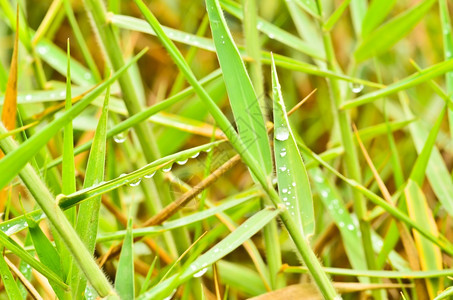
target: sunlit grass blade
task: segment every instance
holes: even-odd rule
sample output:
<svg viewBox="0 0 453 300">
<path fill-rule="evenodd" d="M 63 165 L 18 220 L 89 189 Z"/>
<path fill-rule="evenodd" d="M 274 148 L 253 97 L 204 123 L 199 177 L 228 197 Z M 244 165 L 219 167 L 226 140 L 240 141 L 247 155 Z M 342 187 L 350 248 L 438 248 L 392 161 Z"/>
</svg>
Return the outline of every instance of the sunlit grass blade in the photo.
<svg viewBox="0 0 453 300">
<path fill-rule="evenodd" d="M 354 99 L 345 101 L 341 106 L 342 109 L 347 109 L 362 105 L 384 97 L 390 95 L 394 94 L 400 91 L 408 89 L 430 80 L 436 77 L 446 73 L 453 69 L 453 59 L 445 61 L 432 66 L 415 73 L 403 79 L 391 84 L 386 87 L 376 91 L 368 93 Z"/>
<path fill-rule="evenodd" d="M 273 102 L 274 106 L 273 110 L 274 120 L 274 150 L 279 193 L 291 215 L 303 231 L 305 236 L 308 238 L 314 234 L 315 224 L 312 194 L 308 177 L 304 163 L 300 154 L 289 123 L 278 77 L 275 65 L 273 63 L 272 68 Z"/>
<path fill-rule="evenodd" d="M 415 181 L 409 180 L 409 181 L 405 189 L 405 193 L 409 216 L 422 226 L 426 228 L 434 235 L 438 235 L 438 231 L 436 223 L 432 213 L 420 188 Z M 442 255 L 440 249 L 425 238 L 421 236 L 418 232 L 414 232 L 415 243 L 418 250 L 421 266 L 423 270 L 442 270 Z M 440 280 L 436 279 L 428 279 L 426 281 L 430 298 L 434 298 L 442 287 Z"/>
<path fill-rule="evenodd" d="M 370 4 L 366 13 L 364 19 L 362 23 L 362 36 L 366 37 L 377 27 L 378 27 L 390 12 L 393 7 L 396 3 L 396 0 L 389 0 L 385 1 L 377 0 L 373 0 Z"/>
<path fill-rule="evenodd" d="M 266 175 L 270 175 L 272 168 L 269 142 L 259 102 L 254 90 L 250 79 L 231 34 L 228 28 L 218 1 L 212 0 L 207 0 L 206 4 L 211 26 L 212 33 L 217 55 L 221 68 L 238 130 L 241 139 L 263 169 Z"/>
<path fill-rule="evenodd" d="M 453 293 L 453 287 L 450 287 L 448 288 L 437 295 L 434 299 L 434 300 L 449 299 Z"/>
<path fill-rule="evenodd" d="M 164 296 L 172 290 L 174 285 L 175 286 L 182 283 L 201 271 L 206 272 L 208 267 L 228 254 L 238 247 L 266 225 L 271 220 L 275 218 L 280 213 L 280 209 L 266 209 L 257 213 L 248 219 L 239 227 L 225 238 L 199 257 L 181 274 L 176 277 L 172 277 L 154 287 L 149 291 L 138 298 L 139 299 L 150 299 L 154 297 L 160 297 Z"/>
<path fill-rule="evenodd" d="M 298 5 L 308 13 L 314 17 L 318 19 L 320 15 L 317 3 L 315 0 L 295 0 L 295 3 Z"/>
<path fill-rule="evenodd" d="M 119 259 L 118 266 L 116 274 L 115 283 L 115 288 L 117 291 L 120 299 L 134 299 L 135 295 L 134 270 L 134 260 L 132 226 L 132 218 L 128 222 L 127 232 L 124 241 L 121 254 Z"/>
<path fill-rule="evenodd" d="M 349 5 L 351 1 L 352 0 L 343 0 L 343 1 L 340 6 L 338 6 L 332 14 L 327 20 L 323 25 L 323 30 L 328 31 L 330 31 L 344 12 Z"/>
<path fill-rule="evenodd" d="M 0 178 L 0 188 L 3 188 L 10 180 L 14 178 L 25 165 L 59 130 L 84 110 L 97 96 L 101 94 L 104 89 L 115 81 L 131 64 L 139 59 L 146 51 L 145 49 L 111 77 L 88 94 L 68 111 L 63 114 L 60 118 L 56 119 L 40 131 L 31 137 L 13 152 L 7 154 L 7 155 L 4 159 L 0 160 L 0 170 L 6 170 Z"/>
<path fill-rule="evenodd" d="M 426 13 L 437 0 L 426 0 L 428 1 L 423 1 L 409 10 L 406 11 L 395 17 L 381 26 L 370 34 L 365 37 L 358 47 L 354 54 L 355 59 L 362 61 L 373 56 L 377 56 L 385 52 L 398 41 L 408 34 L 422 18 L 426 16 Z"/>
</svg>

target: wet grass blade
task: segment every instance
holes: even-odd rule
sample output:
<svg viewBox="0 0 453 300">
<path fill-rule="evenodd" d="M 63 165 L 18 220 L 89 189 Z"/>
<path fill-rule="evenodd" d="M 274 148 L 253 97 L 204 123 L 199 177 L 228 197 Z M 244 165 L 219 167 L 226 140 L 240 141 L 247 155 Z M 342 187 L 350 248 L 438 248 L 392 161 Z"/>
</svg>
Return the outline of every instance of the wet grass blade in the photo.
<svg viewBox="0 0 453 300">
<path fill-rule="evenodd" d="M 3 285 L 10 300 L 11 299 L 23 299 L 22 295 L 14 278 L 7 264 L 3 255 L 1 255 L 0 258 L 0 273 Z M 3 249 L 1 249 L 2 251 L 3 253 Z"/>
<path fill-rule="evenodd" d="M 371 57 L 380 55 L 385 52 L 397 42 L 408 34 L 416 25 L 419 22 L 425 17 L 427 12 L 436 1 L 437 0 L 426 0 L 428 1 L 423 1 L 417 5 L 395 17 L 381 26 L 370 34 L 364 37 L 363 41 L 360 44 L 354 54 L 355 59 L 359 61 L 363 61 Z"/>
<path fill-rule="evenodd" d="M 434 235 L 437 236 L 438 232 L 437 226 L 431 210 L 428 205 L 425 197 L 417 183 L 411 180 L 410 179 L 405 189 L 405 193 L 409 216 L 421 226 L 425 227 L 428 230 Z M 430 241 L 423 237 L 418 232 L 414 232 L 415 243 L 418 250 L 422 270 L 442 270 L 442 254 L 439 248 Z M 439 279 L 427 279 L 426 281 L 430 298 L 434 298 L 442 287 L 441 283 Z"/>
<path fill-rule="evenodd" d="M 228 28 L 218 1 L 212 0 L 207 0 L 206 4 L 211 26 L 212 34 L 216 49 L 216 53 L 221 67 L 224 79 L 240 137 L 263 170 L 267 176 L 272 171 L 270 148 L 266 129 L 264 124 L 264 120 L 259 103 L 243 61 Z"/>
<path fill-rule="evenodd" d="M 0 170 L 6 170 L 0 178 L 0 188 L 3 188 L 10 180 L 14 178 L 32 157 L 64 126 L 79 114 L 98 96 L 102 93 L 104 89 L 115 81 L 128 67 L 142 56 L 146 51 L 146 49 L 136 56 L 127 64 L 111 77 L 88 94 L 69 110 L 57 119 L 53 121 L 48 125 L 23 143 L 15 150 L 7 155 L 4 159 L 0 160 Z"/>
<path fill-rule="evenodd" d="M 125 236 L 123 245 L 121 253 L 118 264 L 115 281 L 115 288 L 117 291 L 120 299 L 135 299 L 134 267 L 134 260 L 132 226 L 132 219 L 129 219 L 127 228 L 127 232 Z"/>
<path fill-rule="evenodd" d="M 274 117 L 274 150 L 276 167 L 276 171 L 280 196 L 286 205 L 288 210 L 307 238 L 314 234 L 315 224 L 312 194 L 308 177 L 304 163 L 300 154 L 288 120 L 285 106 L 275 65 L 273 63 L 272 68 L 273 101 L 274 105 L 273 113 Z"/>
</svg>

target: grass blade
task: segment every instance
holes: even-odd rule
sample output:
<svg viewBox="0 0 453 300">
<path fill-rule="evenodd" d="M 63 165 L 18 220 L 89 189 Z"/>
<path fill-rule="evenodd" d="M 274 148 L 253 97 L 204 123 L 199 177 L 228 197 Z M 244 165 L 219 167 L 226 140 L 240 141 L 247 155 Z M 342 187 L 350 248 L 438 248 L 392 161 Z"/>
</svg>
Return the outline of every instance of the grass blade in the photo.
<svg viewBox="0 0 453 300">
<path fill-rule="evenodd" d="M 7 264 L 3 255 L 1 255 L 0 258 L 0 273 L 3 285 L 10 300 L 11 299 L 23 299 L 23 298 L 16 282 Z"/>
<path fill-rule="evenodd" d="M 381 26 L 373 32 L 365 37 L 356 50 L 354 54 L 355 59 L 359 61 L 363 61 L 371 57 L 380 55 L 385 52 L 398 41 L 408 34 L 416 25 L 420 21 L 425 17 L 427 12 L 436 1 L 437 0 L 427 0 L 419 3 L 419 4 L 395 17 Z"/>
<path fill-rule="evenodd" d="M 362 22 L 362 36 L 365 37 L 369 35 L 375 28 L 379 26 L 389 13 L 396 3 L 396 0 L 389 0 L 385 1 L 377 0 L 372 0 Z"/>
<path fill-rule="evenodd" d="M 241 139 L 267 175 L 272 171 L 270 148 L 267 133 L 264 122 L 259 103 L 250 79 L 231 34 L 227 27 L 223 14 L 218 1 L 212 0 L 207 0 L 206 4 L 217 55 L 222 71 L 230 101 L 239 133 Z"/>
<path fill-rule="evenodd" d="M 277 176 L 280 198 L 282 198 L 286 205 L 288 210 L 307 238 L 314 234 L 315 224 L 312 193 L 311 192 L 308 176 L 304 163 L 300 154 L 288 120 L 275 65 L 274 63 L 272 66 L 272 78 L 274 109 L 274 150 Z"/>
<path fill-rule="evenodd" d="M 129 219 L 127 229 L 127 231 L 122 248 L 121 254 L 119 259 L 115 282 L 115 288 L 118 292 L 120 299 L 135 299 L 134 269 L 134 257 L 133 246 L 132 223 L 132 219 Z"/>
<path fill-rule="evenodd" d="M 419 224 L 429 230 L 433 235 L 437 236 L 438 234 L 436 223 L 431 210 L 427 204 L 425 197 L 417 183 L 410 179 L 405 189 L 405 193 L 409 216 Z M 423 237 L 418 232 L 414 232 L 415 243 L 418 250 L 422 270 L 442 270 L 442 255 L 440 249 L 430 241 Z M 427 279 L 426 281 L 430 298 L 433 298 L 438 294 L 436 293 L 443 288 L 439 279 Z"/>
</svg>

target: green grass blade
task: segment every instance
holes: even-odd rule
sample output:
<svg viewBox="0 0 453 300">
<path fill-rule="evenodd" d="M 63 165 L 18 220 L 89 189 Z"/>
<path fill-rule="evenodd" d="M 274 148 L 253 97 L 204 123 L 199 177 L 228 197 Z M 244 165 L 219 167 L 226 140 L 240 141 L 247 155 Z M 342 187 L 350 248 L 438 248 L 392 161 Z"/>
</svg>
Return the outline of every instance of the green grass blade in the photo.
<svg viewBox="0 0 453 300">
<path fill-rule="evenodd" d="M 104 89 L 115 81 L 130 65 L 141 57 L 145 52 L 144 50 L 136 56 L 126 65 L 117 72 L 111 77 L 88 94 L 69 110 L 57 119 L 53 121 L 48 125 L 23 143 L 17 149 L 12 152 L 8 153 L 6 157 L 0 161 L 0 170 L 5 170 L 5 171 L 0 178 L 0 188 L 3 188 L 10 180 L 14 178 L 32 157 L 65 125 L 73 119 L 85 109 L 97 96 L 101 94 Z"/>
<path fill-rule="evenodd" d="M 274 148 L 277 177 L 280 197 L 285 203 L 289 212 L 304 233 L 304 235 L 308 238 L 314 234 L 315 226 L 315 222 L 313 204 L 313 200 L 308 177 L 304 163 L 300 154 L 287 117 L 287 114 L 275 65 L 274 63 L 272 66 L 272 75 L 273 97 L 274 109 L 273 113 L 274 117 Z"/>
<path fill-rule="evenodd" d="M 317 4 L 315 0 L 295 0 L 294 2 L 298 5 L 309 14 L 316 18 L 318 18 L 320 17 L 319 10 L 317 6 Z"/>
<path fill-rule="evenodd" d="M 417 72 L 401 80 L 391 84 L 386 87 L 376 91 L 368 93 L 354 99 L 345 101 L 341 106 L 342 109 L 347 109 L 359 106 L 398 92 L 418 85 L 450 71 L 453 69 L 453 59 L 437 64 Z"/>
<path fill-rule="evenodd" d="M 408 34 L 425 16 L 428 11 L 437 0 L 426 0 L 395 17 L 381 26 L 363 39 L 354 54 L 355 59 L 359 61 L 363 61 L 371 57 L 379 55 L 385 52 L 397 42 Z"/>
<path fill-rule="evenodd" d="M 426 227 L 434 236 L 438 235 L 437 226 L 431 210 L 426 201 L 425 197 L 416 182 L 409 180 L 409 181 L 405 189 L 405 193 L 409 216 L 421 226 Z M 418 232 L 414 232 L 415 243 L 418 250 L 420 262 L 422 270 L 442 270 L 442 254 L 439 248 L 430 241 L 423 237 Z M 427 279 L 427 285 L 430 298 L 434 298 L 442 287 L 439 279 Z"/>
<path fill-rule="evenodd" d="M 453 287 L 450 287 L 448 288 L 437 295 L 434 299 L 434 300 L 449 299 L 451 298 L 451 295 L 453 295 Z"/>
<path fill-rule="evenodd" d="M 43 264 L 51 270 L 61 278 L 62 278 L 61 258 L 60 255 L 52 244 L 42 231 L 38 224 L 31 219 L 29 219 L 28 222 L 29 227 L 29 231 L 31 236 L 36 253 L 41 263 Z M 62 288 L 50 281 L 50 284 L 55 292 L 59 299 L 64 299 L 64 292 Z"/>
<path fill-rule="evenodd" d="M 336 23 L 338 20 L 343 14 L 346 9 L 349 5 L 351 1 L 352 0 L 344 0 L 341 4 L 327 20 L 323 25 L 323 30 L 326 31 L 330 31 Z"/>
<path fill-rule="evenodd" d="M 268 208 L 257 213 L 248 219 L 239 227 L 225 238 L 199 257 L 181 274 L 177 277 L 177 282 L 173 282 L 173 284 L 180 284 L 195 276 L 199 277 L 200 276 L 206 272 L 208 267 L 234 250 L 260 230 L 270 221 L 280 214 L 280 209 L 272 209 Z M 172 287 L 167 284 L 175 279 L 172 277 L 156 286 L 146 293 L 140 296 L 138 299 L 154 299 L 154 297 L 161 297 L 172 290 Z"/>
<path fill-rule="evenodd" d="M 3 255 L 3 253 L 0 257 L 0 273 L 3 285 L 9 298 L 10 299 L 24 299 L 22 296 L 18 286 L 7 264 Z"/>
<path fill-rule="evenodd" d="M 250 79 L 235 43 L 228 28 L 218 1 L 212 0 L 207 0 L 206 4 L 217 55 L 222 71 L 234 116 L 239 133 L 241 139 L 268 176 L 272 170 L 270 148 L 266 129 L 257 96 L 254 90 Z"/>
<path fill-rule="evenodd" d="M 33 268 L 40 273 L 45 276 L 48 280 L 53 282 L 63 289 L 67 290 L 70 288 L 61 280 L 60 276 L 55 273 L 48 267 L 42 263 L 38 261 L 13 240 L 4 233 L 0 231 L 0 244 L 12 252 L 22 260 L 29 264 Z"/>
<path fill-rule="evenodd" d="M 378 27 L 390 12 L 396 3 L 396 0 L 389 0 L 385 1 L 377 0 L 372 0 L 362 22 L 362 36 L 365 37 L 369 35 L 376 27 Z"/>
<path fill-rule="evenodd" d="M 105 161 L 106 151 L 106 136 L 108 116 L 108 109 L 110 94 L 110 88 L 107 87 L 104 104 L 100 118 L 96 130 L 87 165 L 86 174 L 84 182 L 84 188 L 86 188 L 100 183 L 104 178 Z M 77 219 L 76 230 L 90 253 L 94 253 L 99 220 L 99 215 L 101 203 L 101 198 L 98 196 L 80 204 Z M 84 293 L 86 286 L 86 279 L 83 277 L 77 278 L 78 272 L 74 272 L 73 279 L 74 282 L 77 286 L 75 297 L 79 298 Z"/>
<path fill-rule="evenodd" d="M 132 226 L 132 219 L 129 219 L 128 224 L 127 231 L 122 248 L 118 264 L 115 281 L 115 288 L 117 291 L 120 299 L 135 299 L 134 269 L 134 260 Z"/>
</svg>

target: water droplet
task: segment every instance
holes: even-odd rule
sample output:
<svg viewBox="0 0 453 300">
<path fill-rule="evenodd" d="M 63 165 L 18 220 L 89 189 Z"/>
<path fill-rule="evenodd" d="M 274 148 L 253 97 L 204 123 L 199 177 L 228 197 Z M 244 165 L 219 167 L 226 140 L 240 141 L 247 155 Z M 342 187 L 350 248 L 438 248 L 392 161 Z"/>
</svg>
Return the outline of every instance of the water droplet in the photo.
<svg viewBox="0 0 453 300">
<path fill-rule="evenodd" d="M 287 199 L 289 198 L 285 197 L 284 196 L 283 201 L 287 201 Z"/>
<path fill-rule="evenodd" d="M 339 224 L 340 227 L 344 227 L 345 225 L 345 223 L 341 221 Z"/>
<path fill-rule="evenodd" d="M 39 47 L 38 45 L 38 49 L 37 49 L 39 54 L 44 55 L 48 52 L 48 48 L 46 47 L 41 46 Z"/>
<path fill-rule="evenodd" d="M 289 132 L 287 128 L 285 127 L 278 127 L 277 129 L 276 127 L 275 138 L 280 141 L 285 141 L 287 140 L 289 136 Z"/>
<path fill-rule="evenodd" d="M 172 164 L 168 165 L 162 168 L 163 173 L 164 172 L 168 172 L 172 169 L 172 165 L 170 165 Z"/>
<path fill-rule="evenodd" d="M 219 248 L 215 248 L 214 251 L 214 253 L 216 253 L 220 251 L 220 249 Z"/>
<path fill-rule="evenodd" d="M 283 190 L 282 188 L 282 193 L 287 193 L 288 191 L 288 189 L 284 188 Z"/>
<path fill-rule="evenodd" d="M 88 80 L 92 78 L 92 77 L 91 73 L 85 73 L 84 76 L 84 78 Z"/>
<path fill-rule="evenodd" d="M 324 182 L 324 178 L 320 176 L 315 176 L 314 179 L 316 182 L 320 183 Z"/>
<path fill-rule="evenodd" d="M 188 160 L 189 159 L 184 159 L 186 160 L 177 161 L 177 164 L 182 165 L 186 164 Z"/>
<path fill-rule="evenodd" d="M 282 157 L 286 156 L 287 152 L 282 150 L 280 153 L 281 158 Z"/>
<path fill-rule="evenodd" d="M 164 300 L 171 300 L 175 294 L 177 290 L 175 289 L 174 289 L 169 296 L 165 297 Z"/>
<path fill-rule="evenodd" d="M 293 182 L 292 185 L 294 188 L 296 186 L 296 182 Z"/>
<path fill-rule="evenodd" d="M 350 224 L 347 225 L 348 230 L 350 230 L 350 231 L 354 230 L 355 226 L 354 228 L 354 225 Z"/>
<path fill-rule="evenodd" d="M 48 96 L 53 99 L 54 98 L 56 97 L 56 94 L 54 93 L 52 93 Z"/>
<path fill-rule="evenodd" d="M 363 89 L 364 88 L 363 84 L 359 84 L 351 82 L 350 85 L 350 87 L 353 93 L 360 93 Z"/>
<path fill-rule="evenodd" d="M 66 93 L 67 92 L 63 91 L 62 92 L 61 91 L 59 95 L 61 96 L 59 97 L 66 97 Z"/>
<path fill-rule="evenodd" d="M 278 168 L 283 172 L 287 169 L 284 165 L 283 167 Z"/>
<path fill-rule="evenodd" d="M 140 178 L 137 179 L 129 183 L 129 186 L 133 187 L 138 186 L 141 182 L 142 179 Z"/>
<path fill-rule="evenodd" d="M 122 143 L 124 143 L 126 140 L 126 134 L 123 132 L 122 132 L 118 134 L 113 137 L 114 141 L 119 144 Z"/>
<path fill-rule="evenodd" d="M 153 172 L 144 176 L 144 178 L 148 179 L 153 177 L 155 175 L 156 171 Z"/>
<path fill-rule="evenodd" d="M 207 153 L 208 153 L 212 151 L 212 148 L 209 148 L 204 151 Z"/>
<path fill-rule="evenodd" d="M 291 205 L 290 202 L 285 202 L 286 205 L 289 206 Z"/>
<path fill-rule="evenodd" d="M 270 33 L 269 32 L 268 36 L 270 39 L 274 39 L 275 38 L 274 34 Z"/>
<path fill-rule="evenodd" d="M 32 100 L 32 96 L 30 95 L 26 95 L 25 98 L 26 101 L 31 101 Z"/>
<path fill-rule="evenodd" d="M 195 154 L 191 156 L 191 158 L 195 158 L 199 156 L 200 152 L 199 152 L 195 153 Z"/>
<path fill-rule="evenodd" d="M 207 272 L 207 268 L 203 268 L 203 269 L 193 275 L 194 278 L 197 278 L 202 276 Z"/>
<path fill-rule="evenodd" d="M 257 29 L 260 30 L 263 26 L 263 22 L 259 21 L 257 24 Z"/>
</svg>

